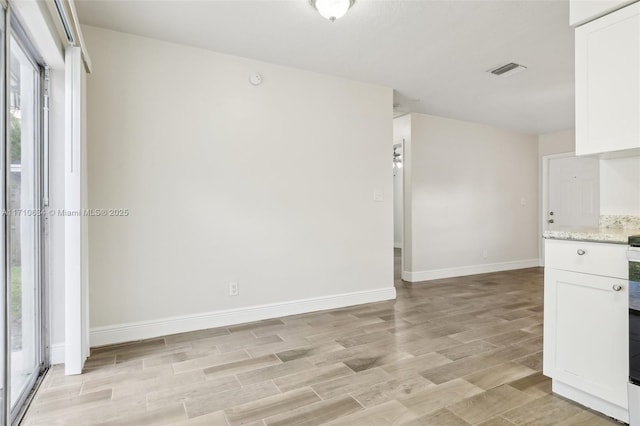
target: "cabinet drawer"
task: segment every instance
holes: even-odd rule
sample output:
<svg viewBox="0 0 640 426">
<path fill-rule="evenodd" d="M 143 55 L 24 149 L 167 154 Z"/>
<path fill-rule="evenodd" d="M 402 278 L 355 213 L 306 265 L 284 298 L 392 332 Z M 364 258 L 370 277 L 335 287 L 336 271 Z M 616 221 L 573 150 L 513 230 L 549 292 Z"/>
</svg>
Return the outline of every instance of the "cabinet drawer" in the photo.
<svg viewBox="0 0 640 426">
<path fill-rule="evenodd" d="M 626 279 L 628 278 L 628 262 L 626 257 L 627 245 L 572 241 L 552 240 L 547 239 L 545 242 L 545 267 L 569 271 Z"/>
</svg>

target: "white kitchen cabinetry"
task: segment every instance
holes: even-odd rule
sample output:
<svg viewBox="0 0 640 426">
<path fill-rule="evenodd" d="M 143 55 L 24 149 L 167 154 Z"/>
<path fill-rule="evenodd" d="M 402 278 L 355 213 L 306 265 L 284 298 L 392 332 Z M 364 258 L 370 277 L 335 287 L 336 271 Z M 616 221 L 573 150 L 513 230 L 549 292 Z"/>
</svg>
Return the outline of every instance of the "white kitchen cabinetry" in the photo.
<svg viewBox="0 0 640 426">
<path fill-rule="evenodd" d="M 622 421 L 628 422 L 627 382 L 628 378 L 628 271 L 626 259 L 627 246 L 623 245 L 553 240 L 545 240 L 545 254 L 544 325 L 544 374 L 552 378 L 554 392 Z"/>
<path fill-rule="evenodd" d="M 581 25 L 618 9 L 638 0 L 570 0 L 570 6 L 569 11 L 570 19 L 570 26 L 576 26 Z"/>
<path fill-rule="evenodd" d="M 634 155 L 640 153 L 640 2 L 636 2 L 575 29 L 576 121 L 576 155 L 606 154 L 610 157 L 626 155 Z"/>
</svg>

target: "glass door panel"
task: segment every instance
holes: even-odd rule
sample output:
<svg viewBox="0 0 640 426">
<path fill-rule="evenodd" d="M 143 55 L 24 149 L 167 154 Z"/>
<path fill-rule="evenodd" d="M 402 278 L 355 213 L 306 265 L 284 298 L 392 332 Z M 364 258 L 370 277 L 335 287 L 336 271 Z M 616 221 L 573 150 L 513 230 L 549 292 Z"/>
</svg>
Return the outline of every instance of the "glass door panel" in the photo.
<svg viewBox="0 0 640 426">
<path fill-rule="evenodd" d="M 40 74 L 38 69 L 15 38 L 11 36 L 10 46 L 9 105 L 8 123 L 9 129 L 8 152 L 9 162 L 7 207 L 9 212 L 7 228 L 9 244 L 7 250 L 9 273 L 9 346 L 10 402 L 11 410 L 20 405 L 39 374 L 41 361 L 40 328 L 40 266 L 39 169 L 39 130 L 38 99 Z"/>
<path fill-rule="evenodd" d="M 7 417 L 6 390 L 7 383 L 6 378 L 7 373 L 6 369 L 6 365 L 8 349 L 5 345 L 7 341 L 5 332 L 6 328 L 5 314 L 7 305 L 6 300 L 6 285 L 8 274 L 4 243 L 0 248 L 0 268 L 1 272 L 0 283 L 0 358 L 0 426 L 5 426 Z M 0 113 L 4 118 L 5 110 L 5 81 L 4 77 L 5 73 L 5 51 L 4 47 L 5 43 L 5 10 L 0 6 Z M 0 119 L 0 157 L 2 161 L 0 168 L 0 194 L 1 200 L 5 199 L 7 183 L 4 176 L 9 174 L 3 172 L 8 165 L 6 153 L 4 121 Z M 2 242 L 6 241 L 7 235 L 7 229 L 4 224 L 8 223 L 6 214 L 3 217 L 4 222 L 0 229 L 0 235 Z M 3 200 L 2 207 L 7 208 Z"/>
</svg>

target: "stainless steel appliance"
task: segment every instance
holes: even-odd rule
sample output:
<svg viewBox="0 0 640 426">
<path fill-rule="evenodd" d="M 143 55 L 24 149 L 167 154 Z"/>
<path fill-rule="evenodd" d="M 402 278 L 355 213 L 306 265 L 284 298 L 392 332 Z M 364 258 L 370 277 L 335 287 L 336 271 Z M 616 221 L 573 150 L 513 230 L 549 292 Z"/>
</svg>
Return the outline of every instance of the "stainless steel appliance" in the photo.
<svg viewBox="0 0 640 426">
<path fill-rule="evenodd" d="M 627 257 L 629 261 L 629 379 L 628 392 L 629 404 L 630 426 L 640 426 L 640 235 L 629 237 L 629 249 L 627 253 Z"/>
</svg>

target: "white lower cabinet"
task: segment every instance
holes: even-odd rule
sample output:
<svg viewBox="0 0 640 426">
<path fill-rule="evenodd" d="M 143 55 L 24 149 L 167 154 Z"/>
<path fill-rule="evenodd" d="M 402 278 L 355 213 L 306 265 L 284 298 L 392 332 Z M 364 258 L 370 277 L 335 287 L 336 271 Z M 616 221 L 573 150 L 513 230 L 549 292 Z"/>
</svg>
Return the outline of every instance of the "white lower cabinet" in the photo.
<svg viewBox="0 0 640 426">
<path fill-rule="evenodd" d="M 544 308 L 544 374 L 553 379 L 553 391 L 619 420 L 628 422 L 628 402 L 627 393 L 628 371 L 628 286 L 626 269 L 617 271 L 614 277 L 573 271 L 576 262 L 567 262 L 567 268 L 550 261 L 555 267 L 545 269 Z M 547 247 L 554 246 L 546 254 L 565 250 L 567 255 L 580 256 L 587 264 L 590 259 L 582 257 L 589 253 L 597 252 L 598 243 L 583 243 L 577 250 L 575 242 L 547 240 Z M 620 263 L 619 255 L 626 259 L 626 246 L 606 245 L 613 248 L 610 261 Z"/>
</svg>

